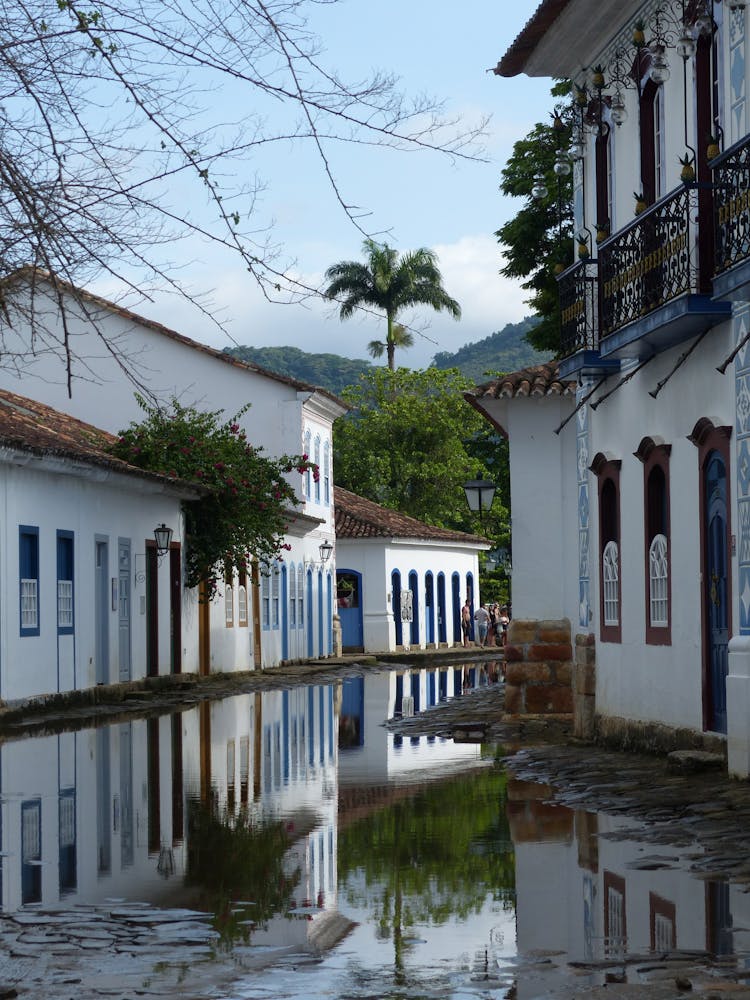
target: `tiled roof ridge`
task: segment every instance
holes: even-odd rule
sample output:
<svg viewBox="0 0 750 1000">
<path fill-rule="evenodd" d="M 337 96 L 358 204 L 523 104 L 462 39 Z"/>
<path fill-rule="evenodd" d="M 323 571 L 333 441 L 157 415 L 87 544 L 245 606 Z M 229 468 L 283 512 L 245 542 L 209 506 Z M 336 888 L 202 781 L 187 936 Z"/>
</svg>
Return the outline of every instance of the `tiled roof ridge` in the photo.
<svg viewBox="0 0 750 1000">
<path fill-rule="evenodd" d="M 156 321 L 143 316 L 91 291 L 77 287 L 65 279 L 55 276 L 43 269 L 28 265 L 17 270 L 3 279 L 4 284 L 20 280 L 29 275 L 32 279 L 38 276 L 54 286 L 66 290 L 71 294 L 96 304 L 128 320 L 194 349 L 210 355 L 225 363 L 251 371 L 256 374 L 275 380 L 299 391 L 319 393 L 341 406 L 347 406 L 342 400 L 327 389 L 275 372 L 256 363 L 239 359 L 225 352 L 195 340 Z"/>
<path fill-rule="evenodd" d="M 392 537 L 410 538 L 428 540 L 487 544 L 487 538 L 460 531 L 433 526 L 395 510 L 385 507 L 338 486 L 334 486 L 335 524 L 336 536 L 341 538 Z"/>
<path fill-rule="evenodd" d="M 36 400 L 21 396 L 5 389 L 0 389 L 0 447 L 16 448 L 42 456 L 58 457 L 109 469 L 113 471 L 200 491 L 199 486 L 158 473 L 142 469 L 110 454 L 107 448 L 118 439 L 109 432 L 64 413 Z"/>
<path fill-rule="evenodd" d="M 575 395 L 576 383 L 572 380 L 564 380 L 559 378 L 559 363 L 553 360 L 532 366 L 507 374 L 476 387 L 474 391 L 464 395 L 476 398 L 486 397 L 505 398 L 559 396 Z"/>
</svg>

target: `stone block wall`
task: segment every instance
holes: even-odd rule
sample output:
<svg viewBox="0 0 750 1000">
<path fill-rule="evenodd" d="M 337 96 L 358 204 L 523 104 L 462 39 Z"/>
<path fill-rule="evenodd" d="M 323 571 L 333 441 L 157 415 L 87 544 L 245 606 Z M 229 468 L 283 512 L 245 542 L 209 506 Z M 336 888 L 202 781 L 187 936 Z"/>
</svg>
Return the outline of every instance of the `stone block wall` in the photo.
<svg viewBox="0 0 750 1000">
<path fill-rule="evenodd" d="M 573 689 L 573 655 L 570 623 L 567 619 L 555 620 L 531 620 L 513 619 L 510 624 L 505 652 L 506 671 L 505 682 L 505 711 L 510 714 L 571 714 L 574 708 Z"/>
</svg>

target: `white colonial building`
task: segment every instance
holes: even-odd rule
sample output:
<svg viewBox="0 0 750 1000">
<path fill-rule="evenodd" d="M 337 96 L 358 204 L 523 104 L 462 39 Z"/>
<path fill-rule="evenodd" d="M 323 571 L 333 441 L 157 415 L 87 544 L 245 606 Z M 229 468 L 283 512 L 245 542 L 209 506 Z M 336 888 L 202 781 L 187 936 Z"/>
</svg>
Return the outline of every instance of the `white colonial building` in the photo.
<svg viewBox="0 0 750 1000">
<path fill-rule="evenodd" d="M 337 600 L 344 650 L 374 652 L 413 648 L 420 649 L 461 645 L 461 607 L 467 598 L 473 610 L 479 601 L 478 553 L 490 549 L 490 543 L 482 537 L 429 525 L 340 488 L 335 488 L 335 524 L 337 544 Z"/>
<path fill-rule="evenodd" d="M 496 68 L 498 76 L 529 75 L 573 80 L 572 141 L 558 152 L 558 169 L 573 168 L 575 229 L 581 256 L 559 276 L 563 356 L 559 366 L 542 366 L 481 387 L 470 401 L 509 434 L 512 484 L 514 619 L 568 619 L 576 652 L 575 694 L 580 724 L 589 731 L 676 744 L 680 730 L 690 741 L 726 742 L 731 772 L 750 774 L 750 239 L 750 121 L 747 103 L 747 15 L 745 3 L 544 0 Z M 554 196 L 555 174 L 542 181 Z"/>
<path fill-rule="evenodd" d="M 142 418 L 135 390 L 154 402 L 168 406 L 173 399 L 206 411 L 223 411 L 227 419 L 251 404 L 239 420 L 249 442 L 272 457 L 306 454 L 320 465 L 320 478 L 291 472 L 289 476 L 301 504 L 290 513 L 286 558 L 266 567 L 253 563 L 252 574 L 233 572 L 212 602 L 200 602 L 198 593 L 191 593 L 187 615 L 198 619 L 199 641 L 184 655 L 204 673 L 274 666 L 283 661 L 330 655 L 333 649 L 334 561 L 328 559 L 334 540 L 332 493 L 333 474 L 331 441 L 333 420 L 347 411 L 344 404 L 328 392 L 238 360 L 89 293 L 48 279 L 38 272 L 20 272 L 12 281 L 16 311 L 4 333 L 6 351 L 18 362 L 15 370 L 5 366 L 0 373 L 0 385 L 15 391 L 23 384 L 23 392 L 113 433 Z M 29 327 L 29 288 L 33 286 L 34 342 Z M 64 317 L 58 307 L 58 299 L 65 303 Z"/>
<path fill-rule="evenodd" d="M 110 435 L 32 400 L 0 390 L 0 577 L 3 597 L 0 603 L 0 700 L 9 701 L 196 668 L 198 621 L 190 600 L 180 583 L 184 529 L 181 501 L 198 497 L 198 487 L 141 470 L 107 454 Z M 173 535 L 160 553 L 153 531 L 164 523 L 172 526 Z"/>
</svg>

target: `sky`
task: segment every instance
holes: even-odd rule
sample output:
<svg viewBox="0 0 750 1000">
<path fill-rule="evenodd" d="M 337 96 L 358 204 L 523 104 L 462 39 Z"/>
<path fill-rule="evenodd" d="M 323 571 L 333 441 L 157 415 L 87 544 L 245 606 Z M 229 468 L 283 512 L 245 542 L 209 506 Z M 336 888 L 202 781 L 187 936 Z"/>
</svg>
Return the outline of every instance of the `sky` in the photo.
<svg viewBox="0 0 750 1000">
<path fill-rule="evenodd" d="M 416 330 L 414 347 L 397 355 L 398 362 L 414 368 L 426 367 L 437 351 L 454 352 L 468 343 L 479 341 L 530 313 L 520 286 L 498 275 L 503 260 L 493 232 L 521 206 L 499 192 L 500 173 L 515 141 L 548 115 L 551 105 L 550 80 L 505 79 L 489 73 L 531 16 L 538 0 L 463 0 L 458 20 L 455 5 L 426 0 L 342 0 L 314 8 L 314 27 L 321 39 L 327 61 L 351 79 L 377 68 L 398 74 L 401 89 L 410 94 L 426 93 L 445 100 L 447 113 L 471 122 L 492 115 L 485 144 L 486 162 L 453 161 L 433 151 L 405 152 L 339 145 L 333 150 L 335 178 L 347 200 L 365 210 L 364 227 L 402 252 L 427 246 L 437 253 L 445 288 L 462 306 L 461 321 L 425 308 L 405 313 L 403 319 Z M 219 349 L 235 344 L 259 347 L 290 345 L 311 352 L 331 352 L 353 358 L 367 358 L 368 341 L 384 338 L 384 323 L 373 317 L 353 317 L 342 323 L 334 306 L 317 300 L 297 305 L 267 303 L 238 261 L 197 247 L 182 274 L 194 288 L 210 290 L 212 304 L 225 328 L 220 330 L 186 302 L 166 296 L 132 306 L 141 314 Z M 362 236 L 335 202 L 313 149 L 287 146 L 276 149 L 258 168 L 265 185 L 258 205 L 263 217 L 273 220 L 273 239 L 283 247 L 283 258 L 307 284 L 320 288 L 326 267 L 342 260 L 362 260 Z"/>
</svg>

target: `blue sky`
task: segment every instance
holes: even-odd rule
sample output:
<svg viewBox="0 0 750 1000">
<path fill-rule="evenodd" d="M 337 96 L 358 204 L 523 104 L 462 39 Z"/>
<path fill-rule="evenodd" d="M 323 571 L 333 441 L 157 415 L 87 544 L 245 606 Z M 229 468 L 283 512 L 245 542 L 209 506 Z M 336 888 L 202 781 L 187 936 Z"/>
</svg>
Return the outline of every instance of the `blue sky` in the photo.
<svg viewBox="0 0 750 1000">
<path fill-rule="evenodd" d="M 406 93 L 426 93 L 445 100 L 447 112 L 473 121 L 491 113 L 485 163 L 451 161 L 437 153 L 336 146 L 333 170 L 346 198 L 369 212 L 364 225 L 401 251 L 426 246 L 437 251 L 446 289 L 462 304 L 462 321 L 423 309 L 403 317 L 419 330 L 413 350 L 399 354 L 400 363 L 424 368 L 437 351 L 453 351 L 527 315 L 522 290 L 497 275 L 502 262 L 493 231 L 516 210 L 512 201 L 503 198 L 498 189 L 501 169 L 515 141 L 549 113 L 549 81 L 521 77 L 507 81 L 489 72 L 535 10 L 538 0 L 517 0 L 511 3 L 464 0 L 458 18 L 455 5 L 425 0 L 343 0 L 315 7 L 313 26 L 320 36 L 329 63 L 351 79 L 377 68 L 396 73 Z M 238 262 L 197 247 L 183 275 L 197 287 L 212 288 L 212 302 L 226 324 L 228 335 L 214 328 L 186 304 L 170 297 L 132 306 L 145 315 L 219 348 L 235 343 L 259 346 L 292 345 L 308 351 L 327 351 L 364 359 L 368 341 L 383 337 L 383 326 L 371 318 L 340 320 L 330 305 L 316 302 L 294 306 L 266 303 Z M 283 257 L 307 283 L 318 287 L 327 266 L 342 259 L 360 259 L 362 237 L 335 203 L 312 149 L 287 146 L 279 147 L 256 168 L 266 184 L 258 206 L 261 217 L 274 221 L 273 238 L 283 246 Z"/>
</svg>

